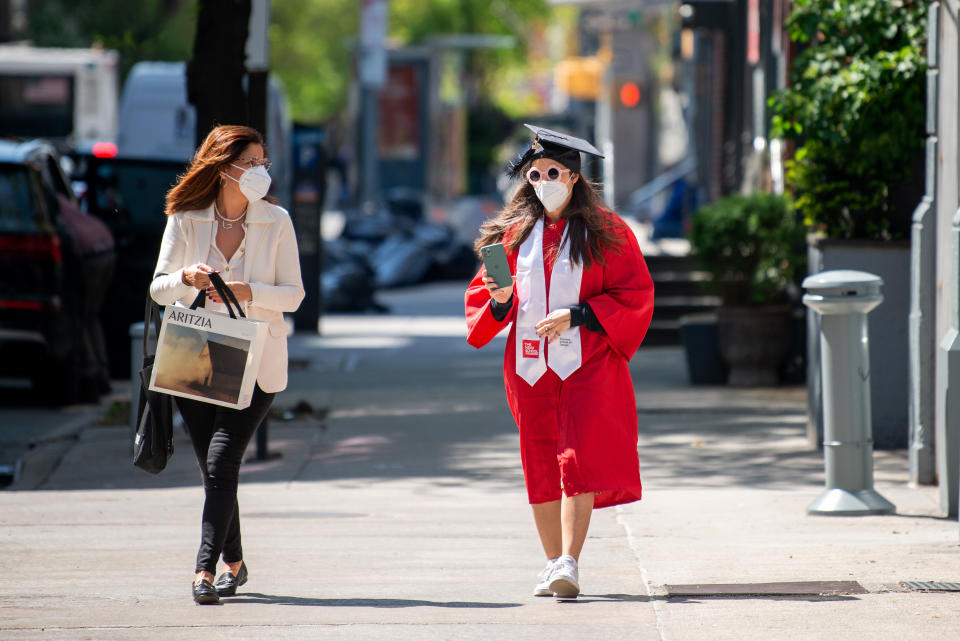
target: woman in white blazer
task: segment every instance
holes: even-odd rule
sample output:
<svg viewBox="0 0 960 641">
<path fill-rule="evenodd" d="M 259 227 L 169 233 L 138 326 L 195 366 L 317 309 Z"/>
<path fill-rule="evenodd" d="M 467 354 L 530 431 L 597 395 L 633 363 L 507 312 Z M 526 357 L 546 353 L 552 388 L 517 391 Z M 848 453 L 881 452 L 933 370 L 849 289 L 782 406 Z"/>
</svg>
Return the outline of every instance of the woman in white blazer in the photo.
<svg viewBox="0 0 960 641">
<path fill-rule="evenodd" d="M 201 539 L 192 591 L 196 604 L 218 603 L 221 596 L 232 596 L 249 576 L 242 556 L 237 490 L 239 469 L 247 444 L 267 413 L 275 394 L 287 387 L 287 327 L 282 313 L 296 311 L 304 296 L 294 229 L 288 213 L 268 195 L 270 166 L 261 134 L 247 126 L 220 126 L 213 129 L 197 151 L 188 170 L 166 196 L 167 221 L 150 295 L 160 305 L 180 304 L 190 306 L 200 289 L 207 292 L 206 308 L 218 311 L 226 309 L 210 283 L 209 273 L 219 271 L 249 318 L 267 321 L 269 330 L 250 407 L 238 410 L 178 397 L 175 401 L 185 423 L 199 463 L 205 491 Z M 227 570 L 214 581 L 217 563 L 222 554 Z"/>
</svg>

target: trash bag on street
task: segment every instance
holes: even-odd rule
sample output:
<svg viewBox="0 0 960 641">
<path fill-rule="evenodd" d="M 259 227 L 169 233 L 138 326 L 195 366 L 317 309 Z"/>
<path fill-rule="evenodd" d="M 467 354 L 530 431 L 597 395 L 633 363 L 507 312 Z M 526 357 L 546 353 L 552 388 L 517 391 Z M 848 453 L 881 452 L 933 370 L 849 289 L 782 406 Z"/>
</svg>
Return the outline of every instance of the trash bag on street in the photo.
<svg viewBox="0 0 960 641">
<path fill-rule="evenodd" d="M 350 241 L 362 241 L 375 244 L 379 244 L 385 241 L 389 236 L 412 229 L 413 223 L 410 219 L 393 215 L 388 209 L 379 209 L 372 213 L 352 212 L 346 217 L 341 237 Z"/>
<path fill-rule="evenodd" d="M 472 278 L 479 268 L 478 265 L 479 261 L 472 247 L 462 242 L 454 242 L 439 250 L 435 254 L 435 260 L 424 280 L 460 280 L 467 281 Z"/>
<path fill-rule="evenodd" d="M 429 245 L 416 238 L 401 233 L 388 238 L 376 248 L 371 256 L 371 261 L 375 274 L 375 285 L 380 288 L 389 288 L 415 284 L 422 281 L 430 269 L 434 261 L 433 252 Z"/>
<path fill-rule="evenodd" d="M 406 286 L 437 279 L 463 279 L 472 276 L 476 266 L 476 259 L 471 248 L 456 237 L 449 225 L 421 221 L 410 233 L 398 233 L 390 236 L 374 250 L 370 257 L 371 264 L 376 274 L 375 285 L 379 288 L 388 288 Z"/>
<path fill-rule="evenodd" d="M 424 197 L 422 191 L 407 187 L 394 187 L 387 191 L 386 196 L 386 201 L 390 212 L 396 217 L 401 217 L 413 221 L 420 221 L 424 219 Z"/>
<path fill-rule="evenodd" d="M 370 311 L 383 312 L 387 309 L 374 299 L 375 286 L 374 282 L 375 274 L 366 257 L 372 249 L 371 244 L 360 242 L 352 243 L 343 239 L 339 239 L 325 243 L 324 254 L 324 267 L 321 276 L 321 288 L 324 311 Z"/>
</svg>

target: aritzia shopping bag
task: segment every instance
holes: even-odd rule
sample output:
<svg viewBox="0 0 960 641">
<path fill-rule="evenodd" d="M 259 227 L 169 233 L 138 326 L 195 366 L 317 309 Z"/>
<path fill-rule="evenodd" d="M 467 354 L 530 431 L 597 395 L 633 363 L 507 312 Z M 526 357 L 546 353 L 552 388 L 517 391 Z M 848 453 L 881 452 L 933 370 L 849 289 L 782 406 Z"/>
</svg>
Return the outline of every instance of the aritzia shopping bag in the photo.
<svg viewBox="0 0 960 641">
<path fill-rule="evenodd" d="M 230 315 L 205 310 L 201 307 L 205 299 L 205 292 L 201 291 L 189 308 L 179 305 L 169 305 L 165 308 L 163 322 L 158 337 L 156 355 L 149 389 L 155 391 L 237 409 L 244 409 L 250 405 L 268 330 L 266 322 L 246 318 L 232 291 L 225 284 L 219 274 L 211 273 L 209 277 Z"/>
</svg>

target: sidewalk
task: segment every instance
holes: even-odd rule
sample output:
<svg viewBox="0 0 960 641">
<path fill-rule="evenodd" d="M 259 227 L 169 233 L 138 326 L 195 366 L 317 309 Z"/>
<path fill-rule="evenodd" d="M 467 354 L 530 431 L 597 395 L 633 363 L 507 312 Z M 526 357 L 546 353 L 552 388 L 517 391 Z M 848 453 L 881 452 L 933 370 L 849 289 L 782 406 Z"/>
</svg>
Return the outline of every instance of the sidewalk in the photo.
<svg viewBox="0 0 960 641">
<path fill-rule="evenodd" d="M 879 517 L 810 517 L 804 510 L 823 488 L 823 455 L 805 448 L 805 391 L 800 388 L 745 390 L 688 387 L 680 349 L 642 349 L 632 363 L 638 398 L 644 501 L 595 512 L 580 567 L 583 592 L 578 604 L 528 596 L 543 562 L 523 488 L 516 433 L 505 407 L 501 378 L 502 340 L 479 352 L 464 344 L 453 288 L 439 286 L 389 294 L 396 316 L 329 317 L 320 336 L 297 335 L 291 342 L 291 384 L 274 405 L 284 411 L 306 401 L 315 411 L 270 421 L 271 448 L 283 457 L 243 466 L 240 500 L 250 582 L 221 607 L 196 607 L 188 592 L 203 495 L 189 443 L 181 433 L 170 467 L 155 478 L 129 465 L 127 427 L 87 427 L 38 491 L 0 491 L 0 639 L 145 639 L 614 639 L 687 641 L 813 639 L 952 639 L 960 628 L 960 593 L 904 591 L 900 581 L 960 581 L 960 532 L 957 522 L 938 518 L 936 488 L 909 488 L 905 453 L 876 453 L 876 488 L 897 506 L 897 515 Z M 674 597 L 687 584 L 768 584 L 752 596 Z M 861 587 L 830 596 L 773 594 L 787 582 L 853 581 Z M 407 312 L 426 306 L 437 315 L 418 319 Z"/>
</svg>

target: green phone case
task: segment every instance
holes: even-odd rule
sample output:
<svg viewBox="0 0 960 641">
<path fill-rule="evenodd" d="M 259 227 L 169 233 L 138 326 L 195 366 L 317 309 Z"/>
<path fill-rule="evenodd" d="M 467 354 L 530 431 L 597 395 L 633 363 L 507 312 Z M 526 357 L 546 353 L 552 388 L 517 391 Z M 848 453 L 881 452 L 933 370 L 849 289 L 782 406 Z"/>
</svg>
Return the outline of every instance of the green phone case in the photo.
<svg viewBox="0 0 960 641">
<path fill-rule="evenodd" d="M 494 279 L 499 288 L 507 287 L 513 285 L 512 275 L 503 245 L 499 243 L 495 243 L 481 248 L 480 253 L 488 275 Z"/>
</svg>

